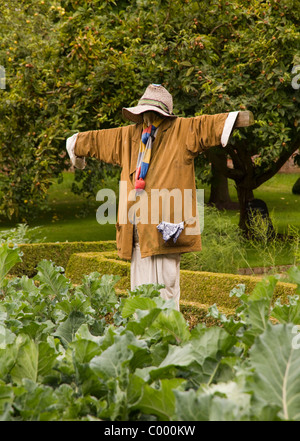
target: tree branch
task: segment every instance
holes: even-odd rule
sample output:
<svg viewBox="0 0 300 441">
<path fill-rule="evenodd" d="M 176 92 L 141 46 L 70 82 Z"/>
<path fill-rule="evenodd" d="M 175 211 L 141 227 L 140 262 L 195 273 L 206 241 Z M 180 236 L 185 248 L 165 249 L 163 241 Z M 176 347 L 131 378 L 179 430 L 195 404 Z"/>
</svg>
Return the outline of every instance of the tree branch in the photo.
<svg viewBox="0 0 300 441">
<path fill-rule="evenodd" d="M 285 150 L 275 163 L 273 163 L 270 169 L 255 179 L 256 183 L 256 184 L 255 188 L 257 188 L 265 182 L 273 177 L 280 169 L 290 157 L 300 146 L 300 142 L 298 139 L 293 143 L 292 143 L 289 149 Z"/>
<path fill-rule="evenodd" d="M 232 24 L 227 22 L 228 23 L 222 23 L 214 27 L 209 34 L 210 35 L 211 35 L 219 28 L 225 26 L 230 26 L 232 29 Z"/>
<path fill-rule="evenodd" d="M 233 169 L 227 166 L 227 148 L 218 147 L 214 147 L 206 151 L 205 155 L 219 173 L 224 175 L 226 177 L 235 180 L 241 180 L 244 176 L 244 172 L 237 167 Z"/>
</svg>

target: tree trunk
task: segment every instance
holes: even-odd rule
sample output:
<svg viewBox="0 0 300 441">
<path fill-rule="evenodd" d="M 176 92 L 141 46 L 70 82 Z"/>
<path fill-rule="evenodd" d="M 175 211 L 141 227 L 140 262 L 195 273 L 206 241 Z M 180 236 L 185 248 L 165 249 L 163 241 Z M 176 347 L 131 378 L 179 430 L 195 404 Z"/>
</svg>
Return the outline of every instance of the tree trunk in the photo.
<svg viewBox="0 0 300 441">
<path fill-rule="evenodd" d="M 230 210 L 239 209 L 239 202 L 233 202 L 230 197 L 229 193 L 228 184 L 228 180 L 226 176 L 217 170 L 212 162 L 211 168 L 212 172 L 212 179 L 210 191 L 210 196 L 209 200 L 208 205 L 213 205 L 219 210 L 225 209 Z"/>
<path fill-rule="evenodd" d="M 244 233 L 247 233 L 248 227 L 247 229 L 246 220 L 246 208 L 247 202 L 254 199 L 253 190 L 243 186 L 237 185 L 237 190 L 239 202 L 240 209 L 240 213 L 239 226 Z"/>
</svg>

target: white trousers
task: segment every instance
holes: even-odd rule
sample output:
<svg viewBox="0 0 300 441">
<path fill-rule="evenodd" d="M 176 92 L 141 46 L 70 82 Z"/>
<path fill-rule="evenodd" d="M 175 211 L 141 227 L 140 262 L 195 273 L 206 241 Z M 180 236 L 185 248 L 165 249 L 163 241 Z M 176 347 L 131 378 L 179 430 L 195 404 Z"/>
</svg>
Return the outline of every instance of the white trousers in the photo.
<svg viewBox="0 0 300 441">
<path fill-rule="evenodd" d="M 140 285 L 145 284 L 162 284 L 166 287 L 160 290 L 161 296 L 164 300 L 174 299 L 177 311 L 179 311 L 180 289 L 180 254 L 174 254 L 158 255 L 142 258 L 141 256 L 139 243 L 135 243 L 133 247 L 131 263 L 131 290 L 133 290 Z"/>
</svg>

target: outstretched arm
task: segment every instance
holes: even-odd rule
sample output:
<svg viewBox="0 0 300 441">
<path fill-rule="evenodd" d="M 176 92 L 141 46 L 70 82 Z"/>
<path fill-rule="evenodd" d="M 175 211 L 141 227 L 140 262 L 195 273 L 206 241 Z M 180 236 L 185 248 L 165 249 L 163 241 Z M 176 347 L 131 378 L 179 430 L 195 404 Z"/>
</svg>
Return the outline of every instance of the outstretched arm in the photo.
<svg viewBox="0 0 300 441">
<path fill-rule="evenodd" d="M 234 128 L 245 127 L 254 123 L 254 118 L 252 112 L 246 111 L 238 111 L 236 112 L 223 113 L 211 115 L 203 115 L 192 118 L 188 118 L 184 124 L 186 124 L 185 130 L 187 134 L 187 150 L 190 155 L 194 156 L 212 147 L 220 145 L 224 147 L 226 146 Z"/>
<path fill-rule="evenodd" d="M 78 133 L 67 139 L 67 150 L 73 165 L 78 168 L 85 168 L 85 157 L 94 157 L 104 162 L 121 166 L 122 164 L 122 148 L 125 143 L 129 142 L 130 136 L 131 126 L 124 126 L 124 127 L 109 129 L 95 130 Z"/>
</svg>

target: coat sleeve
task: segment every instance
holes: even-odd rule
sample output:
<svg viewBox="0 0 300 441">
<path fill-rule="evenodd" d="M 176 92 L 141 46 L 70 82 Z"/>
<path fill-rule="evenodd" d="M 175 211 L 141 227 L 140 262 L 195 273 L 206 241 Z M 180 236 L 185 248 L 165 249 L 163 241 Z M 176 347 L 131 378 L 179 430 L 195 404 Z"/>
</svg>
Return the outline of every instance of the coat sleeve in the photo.
<svg viewBox="0 0 300 441">
<path fill-rule="evenodd" d="M 212 147 L 220 145 L 226 146 L 234 125 L 238 112 L 230 112 L 228 113 L 224 113 L 212 115 L 203 115 L 188 119 L 189 121 L 189 126 L 187 132 L 187 143 L 186 143 L 188 152 L 193 156 Z"/>
<path fill-rule="evenodd" d="M 128 133 L 130 129 L 129 125 L 124 127 L 109 129 L 96 130 L 78 133 L 74 152 L 77 157 L 94 157 L 106 163 L 122 166 L 122 149 L 124 138 L 128 139 Z"/>
</svg>

